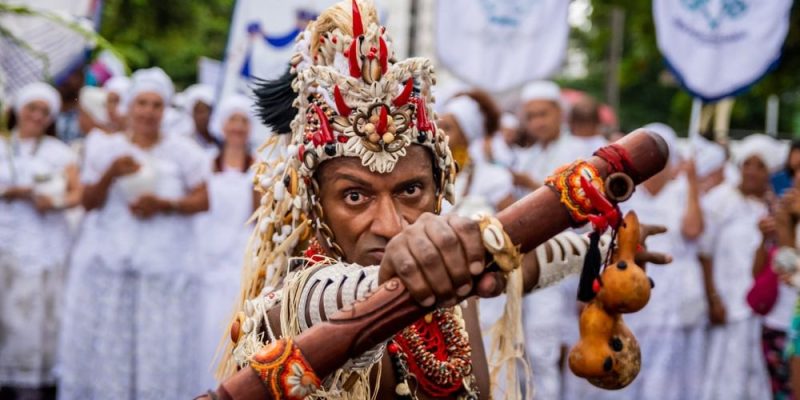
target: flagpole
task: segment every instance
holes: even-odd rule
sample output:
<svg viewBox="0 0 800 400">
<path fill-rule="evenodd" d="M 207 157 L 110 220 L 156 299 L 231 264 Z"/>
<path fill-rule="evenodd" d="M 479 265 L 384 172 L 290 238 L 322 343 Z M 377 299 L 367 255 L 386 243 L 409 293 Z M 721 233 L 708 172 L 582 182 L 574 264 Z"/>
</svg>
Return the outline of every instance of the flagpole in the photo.
<svg viewBox="0 0 800 400">
<path fill-rule="evenodd" d="M 702 100 L 698 97 L 694 97 L 692 102 L 692 106 L 691 110 L 689 127 L 688 134 L 690 153 L 694 159 L 695 145 L 700 136 L 700 124 L 702 104 Z"/>
</svg>

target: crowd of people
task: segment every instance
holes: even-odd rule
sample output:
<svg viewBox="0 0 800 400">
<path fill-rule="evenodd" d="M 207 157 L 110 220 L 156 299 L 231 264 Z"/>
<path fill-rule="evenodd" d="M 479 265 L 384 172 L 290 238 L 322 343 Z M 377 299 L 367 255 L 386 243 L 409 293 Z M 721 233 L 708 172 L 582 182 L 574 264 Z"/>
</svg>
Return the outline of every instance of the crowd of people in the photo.
<svg viewBox="0 0 800 400">
<path fill-rule="evenodd" d="M 150 68 L 111 78 L 100 87 L 54 88 L 42 82 L 29 84 L 15 95 L 10 110 L 10 134 L 0 140 L 0 397 L 15 399 L 55 398 L 64 399 L 120 398 L 124 399 L 189 398 L 217 385 L 212 368 L 232 315 L 240 283 L 240 271 L 252 225 L 247 221 L 261 199 L 254 190 L 252 165 L 260 157 L 250 140 L 255 126 L 252 98 L 236 95 L 216 99 L 214 88 L 197 83 L 176 96 L 173 82 L 160 68 Z M 800 317 L 796 312 L 797 290 L 791 271 L 776 273 L 775 256 L 779 249 L 796 247 L 795 230 L 800 210 L 800 193 L 792 188 L 800 179 L 800 146 L 788 146 L 766 135 L 752 135 L 737 143 L 720 144 L 700 137 L 685 142 L 667 125 L 656 123 L 644 127 L 662 136 L 672 149 L 668 167 L 639 187 L 624 209 L 636 210 L 643 223 L 667 226 L 668 232 L 649 241 L 650 248 L 672 255 L 671 265 L 648 268 L 656 288 L 647 308 L 626 318 L 642 347 L 642 371 L 632 385 L 620 391 L 602 391 L 573 376 L 565 365 L 565 353 L 578 340 L 577 276 L 523 298 L 526 355 L 531 362 L 536 399 L 791 399 L 793 383 L 800 384 L 800 368 L 795 353 Z M 516 106 L 502 111 L 490 94 L 476 89 L 461 91 L 437 105 L 439 126 L 448 134 L 450 148 L 459 168 L 454 187 L 455 204 L 443 206 L 442 213 L 496 213 L 539 187 L 558 166 L 586 157 L 617 136 L 601 127 L 598 103 L 589 98 L 567 106 L 556 83 L 541 80 L 523 87 Z M 480 300 L 480 324 L 487 328 L 501 314 L 503 300 Z"/>
</svg>

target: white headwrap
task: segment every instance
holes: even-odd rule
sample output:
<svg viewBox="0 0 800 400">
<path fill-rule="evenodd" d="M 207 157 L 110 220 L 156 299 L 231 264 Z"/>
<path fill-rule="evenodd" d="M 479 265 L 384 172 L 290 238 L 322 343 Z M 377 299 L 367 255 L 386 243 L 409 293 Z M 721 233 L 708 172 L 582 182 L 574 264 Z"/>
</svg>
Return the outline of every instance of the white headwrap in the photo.
<svg viewBox="0 0 800 400">
<path fill-rule="evenodd" d="M 551 81 L 535 81 L 530 83 L 529 83 L 523 87 L 520 97 L 522 103 L 526 103 L 530 101 L 539 100 L 547 100 L 555 102 L 561 106 L 561 91 L 559 86 L 555 83 Z"/>
<path fill-rule="evenodd" d="M 716 171 L 720 170 L 725 166 L 726 158 L 726 153 L 724 148 L 718 144 L 702 137 L 700 137 L 694 141 L 694 158 L 696 174 L 699 178 L 703 178 Z"/>
<path fill-rule="evenodd" d="M 644 126 L 643 129 L 649 130 L 661 136 L 667 144 L 669 149 L 670 158 L 669 160 L 671 165 L 675 165 L 682 160 L 682 156 L 680 150 L 677 146 L 677 136 L 674 130 L 669 126 L 665 124 L 656 122 Z"/>
<path fill-rule="evenodd" d="M 137 70 L 132 76 L 131 80 L 132 82 L 131 87 L 128 93 L 126 104 L 130 106 L 130 101 L 143 92 L 154 92 L 161 96 L 166 106 L 169 105 L 174 94 L 174 86 L 172 81 L 166 73 L 160 68 L 155 67 L 151 68 Z"/>
<path fill-rule="evenodd" d="M 215 92 L 214 88 L 210 85 L 206 84 L 195 84 L 190 86 L 184 91 L 185 97 L 184 109 L 190 114 L 193 112 L 194 108 L 199 101 L 209 106 L 213 106 L 214 102 Z"/>
<path fill-rule="evenodd" d="M 22 88 L 16 93 L 16 97 L 14 103 L 14 110 L 17 115 L 23 107 L 31 102 L 39 100 L 47 103 L 49 108 L 49 116 L 51 120 L 60 112 L 61 104 L 61 98 L 57 90 L 50 85 L 42 82 L 35 82 L 27 85 Z"/>
<path fill-rule="evenodd" d="M 740 141 L 735 148 L 735 161 L 740 168 L 746 160 L 754 156 L 758 157 L 767 166 L 768 170 L 772 173 L 776 172 L 784 166 L 786 152 L 783 145 L 772 137 L 762 134 L 753 134 Z"/>
<path fill-rule="evenodd" d="M 456 120 L 467 141 L 471 143 L 481 138 L 485 135 L 485 118 L 478 103 L 469 96 L 463 95 L 450 99 L 445 105 L 442 114 L 451 114 Z"/>
<path fill-rule="evenodd" d="M 254 100 L 245 96 L 238 94 L 233 94 L 222 99 L 215 108 L 213 112 L 209 128 L 211 133 L 220 140 L 224 140 L 223 128 L 226 122 L 235 114 L 241 114 L 247 117 L 250 121 L 251 133 L 256 123 L 253 112 L 254 106 Z"/>
<path fill-rule="evenodd" d="M 520 125 L 519 120 L 515 115 L 511 113 L 506 112 L 501 115 L 500 124 L 501 128 L 511 129 L 514 130 L 518 129 Z"/>
<path fill-rule="evenodd" d="M 131 84 L 131 79 L 125 76 L 114 76 L 109 79 L 104 83 L 103 87 L 108 93 L 112 93 L 117 94 L 120 98 L 124 98 L 130 90 Z"/>
<path fill-rule="evenodd" d="M 89 115 L 94 122 L 103 125 L 108 124 L 110 119 L 108 114 L 107 107 L 108 92 L 103 89 L 96 87 L 87 86 L 80 89 L 79 100 L 79 105 L 81 109 Z"/>
</svg>

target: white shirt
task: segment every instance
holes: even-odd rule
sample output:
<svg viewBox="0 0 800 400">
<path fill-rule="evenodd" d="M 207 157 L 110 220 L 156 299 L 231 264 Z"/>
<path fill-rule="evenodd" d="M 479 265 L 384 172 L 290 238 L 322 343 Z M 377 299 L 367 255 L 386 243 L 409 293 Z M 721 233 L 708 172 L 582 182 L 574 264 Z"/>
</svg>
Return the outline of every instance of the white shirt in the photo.
<svg viewBox="0 0 800 400">
<path fill-rule="evenodd" d="M 638 187 L 631 199 L 621 205 L 624 211 L 635 210 L 642 224 L 661 225 L 666 226 L 668 232 L 648 238 L 648 250 L 670 254 L 673 258 L 673 262 L 667 266 L 649 265 L 647 271 L 648 276 L 652 278 L 655 284 L 650 300 L 646 308 L 628 318 L 632 329 L 637 326 L 648 326 L 683 327 L 705 323 L 707 312 L 702 271 L 698 258 L 698 243 L 684 238 L 681 232 L 682 220 L 686 210 L 688 191 L 688 183 L 683 175 L 665 185 L 659 193 L 652 194 L 643 186 Z"/>
<path fill-rule="evenodd" d="M 129 204 L 137 199 L 140 194 L 149 193 L 170 200 L 182 198 L 199 185 L 205 183 L 210 173 L 210 166 L 207 158 L 200 148 L 188 138 L 176 135 L 167 135 L 151 148 L 143 149 L 130 142 L 125 135 L 119 134 L 94 143 L 98 148 L 87 148 L 87 154 L 93 154 L 93 159 L 87 160 L 81 178 L 87 184 L 95 184 L 117 158 L 128 155 L 133 157 L 140 165 L 139 171 L 129 176 L 116 179 L 109 190 L 105 204 L 100 208 L 89 212 L 86 218 L 81 240 L 75 251 L 78 264 L 91 262 L 91 257 L 100 257 L 108 268 L 132 268 L 142 272 L 163 273 L 189 268 L 187 254 L 181 254 L 194 239 L 191 217 L 174 213 L 157 215 L 145 220 L 137 218 L 130 212 Z"/>
<path fill-rule="evenodd" d="M 29 200 L 16 200 L 10 201 L 0 200 L 0 257 L 4 254 L 9 255 L 21 266 L 32 271 L 37 269 L 53 267 L 64 263 L 70 243 L 69 227 L 63 211 L 51 211 L 41 215 Z M 77 164 L 77 157 L 68 146 L 55 137 L 45 136 L 39 139 L 21 138 L 14 135 L 10 139 L 0 138 L 0 192 L 10 187 L 29 187 L 51 197 L 66 195 L 66 177 L 63 172 L 68 166 Z"/>
<path fill-rule="evenodd" d="M 752 269 L 755 253 L 761 242 L 761 234 L 758 228 L 758 221 L 769 213 L 766 206 L 760 199 L 744 196 L 739 190 L 726 182 L 712 189 L 703 199 L 705 229 L 700 247 L 700 253 L 711 257 L 713 264 L 713 274 L 716 288 L 726 308 L 726 315 L 729 322 L 741 321 L 751 316 L 752 312 L 746 301 L 746 296 L 753 283 Z"/>
</svg>

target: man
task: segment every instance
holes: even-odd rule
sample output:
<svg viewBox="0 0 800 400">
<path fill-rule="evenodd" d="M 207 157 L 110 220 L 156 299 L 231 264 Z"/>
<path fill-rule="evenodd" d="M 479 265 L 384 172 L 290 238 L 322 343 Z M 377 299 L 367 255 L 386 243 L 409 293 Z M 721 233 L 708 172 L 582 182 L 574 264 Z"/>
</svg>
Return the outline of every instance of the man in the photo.
<svg viewBox="0 0 800 400">
<path fill-rule="evenodd" d="M 592 155 L 581 153 L 582 149 L 570 134 L 562 129 L 563 113 L 560 87 L 552 81 L 537 81 L 528 84 L 523 89 L 521 95 L 521 121 L 527 141 L 534 143 L 529 147 L 516 148 L 516 159 L 512 169 L 514 173 L 515 183 L 519 190 L 519 197 L 538 188 L 549 175 L 559 166 L 581 157 L 587 157 Z"/>
<path fill-rule="evenodd" d="M 503 291 L 507 281 L 497 272 L 472 281 L 486 269 L 484 233 L 475 221 L 455 216 L 439 217 L 442 201 L 451 199 L 455 168 L 445 134 L 436 127 L 429 97 L 433 76 L 430 61 L 419 58 L 397 62 L 373 7 L 343 2 L 329 8 L 300 35 L 290 73 L 257 89 L 262 118 L 277 132 L 289 132 L 287 158 L 259 166 L 259 185 L 264 194 L 245 272 L 241 306 L 230 333 L 233 342 L 226 365 L 228 375 L 238 368 L 258 369 L 265 366 L 256 359 L 265 343 L 294 336 L 320 322 L 391 277 L 399 277 L 413 298 L 422 305 L 441 307 L 385 343 L 356 358 L 329 376 L 318 392 L 308 375 L 295 375 L 290 392 L 297 399 L 313 392 L 315 397 L 402 399 L 456 398 L 485 399 L 490 397 L 489 368 L 483 349 L 474 300 L 466 308 L 456 304 L 471 293 L 492 297 Z M 566 271 L 579 271 L 588 240 L 566 232 L 564 258 L 554 259 L 551 252 L 525 257 L 517 282 L 526 292 L 555 281 Z M 219 393 L 251 384 L 256 374 L 237 375 Z"/>
<path fill-rule="evenodd" d="M 570 130 L 575 140 L 582 147 L 584 154 L 590 154 L 607 144 L 607 140 L 602 136 L 600 121 L 600 109 L 597 101 L 590 97 L 585 97 L 572 106 L 569 116 L 569 124 Z"/>
</svg>

